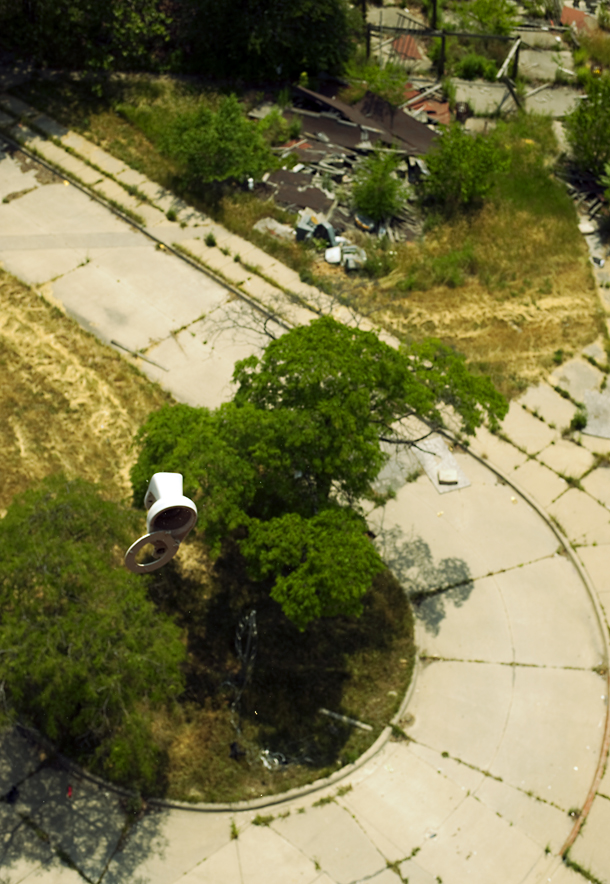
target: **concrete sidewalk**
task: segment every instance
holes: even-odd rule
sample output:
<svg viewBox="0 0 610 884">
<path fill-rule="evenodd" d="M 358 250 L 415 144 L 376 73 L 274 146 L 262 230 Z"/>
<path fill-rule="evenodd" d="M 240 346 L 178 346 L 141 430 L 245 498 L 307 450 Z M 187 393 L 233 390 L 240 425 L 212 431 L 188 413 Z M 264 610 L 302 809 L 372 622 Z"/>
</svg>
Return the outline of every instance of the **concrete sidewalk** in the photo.
<svg viewBox="0 0 610 884">
<path fill-rule="evenodd" d="M 481 430 L 471 448 L 483 461 L 457 449 L 452 454 L 471 485 L 441 495 L 426 475 L 399 487 L 396 499 L 372 519 L 384 557 L 407 588 L 425 593 L 417 609 L 418 670 L 412 697 L 401 723 L 411 740 L 389 743 L 362 767 L 351 771 L 341 785 L 270 808 L 270 826 L 253 825 L 257 811 L 197 812 L 196 808 L 152 811 L 122 840 L 123 820 L 115 794 L 72 776 L 73 798 L 66 798 L 67 772 L 47 769 L 27 742 L 13 734 L 4 735 L 0 767 L 0 794 L 20 782 L 18 801 L 0 804 L 0 869 L 5 882 L 133 882 L 201 884 L 349 884 L 366 880 L 387 884 L 409 879 L 410 884 L 491 884 L 574 884 L 585 879 L 558 857 L 590 795 L 593 806 L 569 856 L 601 881 L 610 882 L 610 773 L 595 783 L 604 751 L 608 693 L 606 605 L 610 603 L 610 485 L 601 456 L 610 452 L 610 440 L 583 435 L 572 441 L 561 437 L 576 407 L 544 383 L 513 404 L 504 425 L 505 440 Z M 182 401 L 213 407 L 229 397 L 233 361 L 254 351 L 267 341 L 260 313 L 72 186 L 3 150 L 0 161 L 0 211 L 0 259 L 6 268 L 38 287 L 101 338 L 144 353 L 162 368 L 142 361 L 140 367 Z M 561 366 L 551 381 L 573 393 L 600 388 L 606 356 L 596 349 L 599 370 L 583 359 Z M 176 236 L 176 227 L 158 211 L 157 236 Z M 309 321 L 315 314 L 301 306 L 293 321 Z M 516 484 L 513 488 L 484 463 L 485 459 Z M 555 525 L 567 536 L 568 549 L 562 544 Z M 294 303 L 278 288 L 288 311 Z M 239 836 L 230 837 L 233 819 Z"/>
</svg>

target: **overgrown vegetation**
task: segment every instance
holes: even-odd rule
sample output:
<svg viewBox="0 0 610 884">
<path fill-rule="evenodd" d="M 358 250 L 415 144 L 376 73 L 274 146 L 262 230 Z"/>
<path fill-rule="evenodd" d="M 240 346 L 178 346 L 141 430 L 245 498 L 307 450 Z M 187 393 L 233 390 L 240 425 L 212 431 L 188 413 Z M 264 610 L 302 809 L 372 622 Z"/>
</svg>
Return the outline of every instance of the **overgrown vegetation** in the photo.
<svg viewBox="0 0 610 884">
<path fill-rule="evenodd" d="M 372 334 L 348 328 L 325 316 L 269 343 L 260 359 L 253 356 L 236 364 L 233 379 L 238 386 L 234 400 L 213 411 L 180 405 L 153 412 L 139 434 L 140 456 L 132 471 L 135 502 L 142 499 L 149 476 L 160 469 L 184 472 L 186 493 L 201 503 L 200 525 L 215 556 L 228 538 L 235 538 L 252 579 L 261 582 L 286 615 L 301 630 L 320 617 L 357 616 L 363 611 L 361 601 L 375 573 L 383 570 L 379 555 L 367 536 L 359 501 L 366 499 L 380 505 L 385 499 L 371 487 L 387 458 L 380 446 L 381 439 L 410 445 L 394 428 L 399 420 L 415 413 L 434 424 L 442 424 L 442 406 L 450 404 L 463 432 L 471 433 L 487 418 L 494 427 L 508 408 L 487 379 L 471 376 L 462 357 L 433 339 L 398 352 Z"/>
<path fill-rule="evenodd" d="M 352 37 L 361 32 L 361 18 L 345 0 L 294 0 L 289 4 L 276 0 L 252 0 L 245 6 L 237 0 L 185 0 L 179 3 L 166 3 L 161 0 L 139 0 L 126 4 L 120 0 L 98 3 L 91 0 L 38 0 L 34 3 L 0 0 L 0 38 L 5 47 L 18 50 L 28 58 L 55 68 L 89 70 L 96 72 L 146 70 L 187 73 L 234 81 L 243 78 L 259 81 L 296 79 L 301 72 L 338 71 L 349 56 Z"/>
<path fill-rule="evenodd" d="M 597 176 L 601 176 L 605 166 L 610 160 L 610 74 L 607 73 L 598 78 L 592 77 L 588 79 L 586 100 L 580 101 L 574 111 L 566 117 L 565 126 L 567 136 L 573 151 L 575 162 L 580 168 Z"/>
<path fill-rule="evenodd" d="M 183 690 L 182 662 L 186 656 L 179 630 L 168 616 L 160 616 L 146 596 L 146 583 L 120 566 L 122 555 L 136 532 L 136 517 L 124 507 L 102 498 L 89 483 L 56 475 L 12 502 L 0 524 L 0 542 L 4 550 L 0 564 L 0 643 L 3 649 L 2 678 L 10 708 L 21 722 L 43 731 L 63 752 L 84 758 L 111 778 L 148 791 L 159 787 L 162 756 L 151 735 L 151 710 L 172 702 Z"/>
<path fill-rule="evenodd" d="M 377 152 L 368 155 L 360 167 L 353 188 L 353 199 L 357 209 L 378 223 L 395 215 L 402 207 L 406 201 L 406 195 L 401 181 L 392 174 L 401 161 L 401 156 L 397 154 Z"/>
</svg>

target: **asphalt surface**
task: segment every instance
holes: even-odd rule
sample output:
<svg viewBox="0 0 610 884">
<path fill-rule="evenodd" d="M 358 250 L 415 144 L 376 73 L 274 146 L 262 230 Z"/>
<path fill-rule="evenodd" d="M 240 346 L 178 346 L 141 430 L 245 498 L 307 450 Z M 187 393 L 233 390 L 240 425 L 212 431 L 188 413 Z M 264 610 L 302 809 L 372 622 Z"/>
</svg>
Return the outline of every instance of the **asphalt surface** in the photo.
<svg viewBox="0 0 610 884">
<path fill-rule="evenodd" d="M 509 443 L 481 430 L 471 446 L 474 455 L 445 449 L 440 438 L 428 458 L 452 458 L 467 482 L 443 494 L 428 472 L 405 484 L 409 464 L 391 463 L 381 479 L 398 487 L 396 499 L 371 518 L 383 556 L 405 585 L 432 593 L 417 609 L 418 665 L 414 687 L 400 721 L 411 741 L 389 742 L 340 783 L 353 788 L 338 795 L 336 784 L 318 793 L 294 797 L 267 812 L 276 816 L 269 826 L 254 826 L 255 808 L 228 812 L 169 809 L 152 810 L 122 839 L 124 820 L 115 793 L 60 769 L 49 769 L 34 747 L 14 732 L 4 734 L 0 759 L 0 795 L 19 785 L 14 802 L 0 802 L 0 881 L 8 882 L 113 882 L 263 884 L 396 884 L 401 877 L 411 883 L 577 884 L 584 877 L 564 864 L 560 855 L 573 837 L 570 858 L 601 881 L 610 881 L 610 774 L 603 774 L 607 745 L 608 650 L 605 608 L 610 601 L 610 473 L 593 455 L 610 453 L 610 439 L 584 435 L 572 442 L 561 437 L 575 407 L 544 383 L 513 404 L 503 427 Z M 229 397 L 233 363 L 266 342 L 259 309 L 165 248 L 179 236 L 207 254 L 199 236 L 210 222 L 190 215 L 183 229 L 167 221 L 163 210 L 146 207 L 152 239 L 64 180 L 38 180 L 38 169 L 0 152 L 0 201 L 0 244 L 2 266 L 53 298 L 101 338 L 144 353 L 161 367 L 139 360 L 140 368 L 184 402 L 213 407 Z M 579 357 L 558 370 L 554 383 L 599 395 L 604 374 Z M 297 311 L 283 289 L 275 286 L 272 294 L 285 320 L 308 321 L 316 314 L 301 305 Z M 242 254 L 249 244 L 231 239 L 230 252 Z M 314 806 L 327 793 L 334 801 Z M 233 819 L 239 836 L 230 837 Z"/>
</svg>

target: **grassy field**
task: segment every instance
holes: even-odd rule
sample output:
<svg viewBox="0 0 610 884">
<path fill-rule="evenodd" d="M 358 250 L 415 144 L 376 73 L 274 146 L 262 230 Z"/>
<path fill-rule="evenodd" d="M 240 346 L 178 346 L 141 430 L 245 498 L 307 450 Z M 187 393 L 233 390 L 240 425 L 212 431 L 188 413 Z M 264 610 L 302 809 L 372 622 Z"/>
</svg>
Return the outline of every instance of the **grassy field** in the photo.
<svg viewBox="0 0 610 884">
<path fill-rule="evenodd" d="M 62 79 L 55 82 L 34 81 L 18 89 L 20 95 L 198 206 L 233 232 L 251 240 L 300 272 L 312 273 L 332 291 L 404 339 L 414 341 L 433 334 L 465 354 L 473 370 L 489 374 L 503 394 L 512 397 L 547 373 L 553 365 L 553 354 L 561 349 L 567 357 L 605 332 L 585 243 L 578 231 L 576 211 L 563 186 L 551 175 L 558 149 L 550 118 L 528 116 L 500 125 L 500 135 L 512 157 L 510 172 L 498 181 L 494 198 L 479 213 L 457 221 L 431 224 L 421 242 L 392 244 L 361 235 L 357 241 L 367 249 L 376 278 L 351 277 L 315 258 L 312 251 L 294 243 L 282 243 L 251 230 L 254 223 L 267 214 L 286 221 L 290 217 L 272 204 L 238 190 L 229 190 L 220 199 L 184 190 L 180 170 L 157 150 L 155 133 L 170 121 L 173 107 L 188 108 L 202 101 L 214 105 L 219 95 L 192 84 L 138 77 L 115 81 L 104 99 L 96 98 L 85 84 Z M 245 95 L 247 104 L 262 96 Z M 391 76 L 390 89 L 398 88 Z"/>
<path fill-rule="evenodd" d="M 103 345 L 36 292 L 0 269 L 0 364 L 3 372 L 0 390 L 0 468 L 3 478 L 0 490 L 0 516 L 15 495 L 49 474 L 63 470 L 69 477 L 78 476 L 104 484 L 111 496 L 121 499 L 130 498 L 129 469 L 134 458 L 131 447 L 134 434 L 147 415 L 171 398 L 157 386 L 150 382 L 111 348 Z"/>
<path fill-rule="evenodd" d="M 178 618 L 188 648 L 187 689 L 179 705 L 155 714 L 153 734 L 166 759 L 159 794 L 186 800 L 230 801 L 277 792 L 316 779 L 355 759 L 373 742 L 397 709 L 411 678 L 414 654 L 412 613 L 403 591 L 388 573 L 377 580 L 365 601 L 365 613 L 360 620 L 324 621 L 299 634 L 263 590 L 248 581 L 235 551 L 228 547 L 214 568 L 200 536 L 184 544 L 175 560 L 156 574 L 150 593 L 159 608 Z M 108 498 L 130 501 L 129 469 L 136 456 L 131 441 L 147 414 L 171 398 L 115 352 L 88 333 L 32 289 L 0 269 L 0 362 L 4 379 L 0 388 L 0 466 L 4 478 L 0 492 L 0 518 L 14 496 L 57 471 L 101 483 Z M 240 664 L 235 651 L 235 630 L 242 611 L 257 610 L 258 646 L 252 677 L 237 707 L 235 702 L 240 683 Z M 371 723 L 372 733 L 355 730 L 317 714 L 321 705 Z M 291 763 L 267 770 L 259 756 L 263 749 L 283 753 Z M 238 744 L 237 758 L 230 757 L 231 743 Z"/>
</svg>

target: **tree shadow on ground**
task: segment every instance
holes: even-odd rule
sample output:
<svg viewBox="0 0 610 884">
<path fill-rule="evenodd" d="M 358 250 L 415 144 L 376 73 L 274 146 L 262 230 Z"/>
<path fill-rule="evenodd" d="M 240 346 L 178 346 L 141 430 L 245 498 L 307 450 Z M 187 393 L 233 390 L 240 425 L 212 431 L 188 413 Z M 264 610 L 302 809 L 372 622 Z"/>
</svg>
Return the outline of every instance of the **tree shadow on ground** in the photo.
<svg viewBox="0 0 610 884">
<path fill-rule="evenodd" d="M 363 614 L 360 618 L 334 617 L 311 622 L 301 633 L 269 596 L 271 585 L 250 581 L 236 542 L 226 542 L 214 568 L 213 586 L 203 589 L 199 580 L 191 579 L 168 565 L 151 591 L 155 602 L 187 628 L 189 657 L 186 697 L 200 708 L 211 707 L 222 715 L 230 715 L 237 732 L 232 738 L 239 744 L 243 730 L 244 749 L 249 744 L 281 754 L 294 763 L 318 767 L 336 762 L 353 732 L 352 727 L 319 715 L 320 707 L 347 714 L 368 714 L 377 681 L 384 683 L 389 656 L 408 657 L 412 650 L 412 619 L 406 594 L 389 571 L 378 575 L 363 600 Z M 252 611 L 256 611 L 256 631 L 250 643 L 250 663 L 241 656 L 235 644 L 239 621 L 245 622 Z M 388 712 L 383 702 L 375 704 L 379 709 L 379 727 L 386 724 Z M 243 652 L 248 642 L 248 628 L 240 639 Z"/>
<path fill-rule="evenodd" d="M 420 537 L 407 538 L 398 526 L 387 529 L 379 529 L 377 540 L 377 545 L 386 564 L 404 588 L 413 606 L 415 615 L 422 623 L 426 631 L 436 636 L 440 630 L 440 625 L 446 614 L 446 607 L 449 602 L 458 607 L 467 601 L 474 587 L 469 568 L 466 562 L 456 557 L 448 557 L 434 562 L 429 545 Z"/>
<path fill-rule="evenodd" d="M 108 880 L 121 884 L 145 884 L 145 878 L 137 874 L 138 867 L 151 857 L 162 858 L 168 846 L 160 831 L 161 820 L 154 814 L 144 814 L 139 801 L 137 807 L 106 785 L 94 782 L 83 776 L 62 756 L 46 757 L 45 750 L 31 731 L 16 727 L 0 731 L 1 778 L 0 827 L 4 837 L 0 845 L 0 884 L 10 884 L 22 878 L 25 869 L 56 875 L 63 868 L 76 870 L 88 880 L 99 881 L 110 866 L 115 870 Z"/>
</svg>

